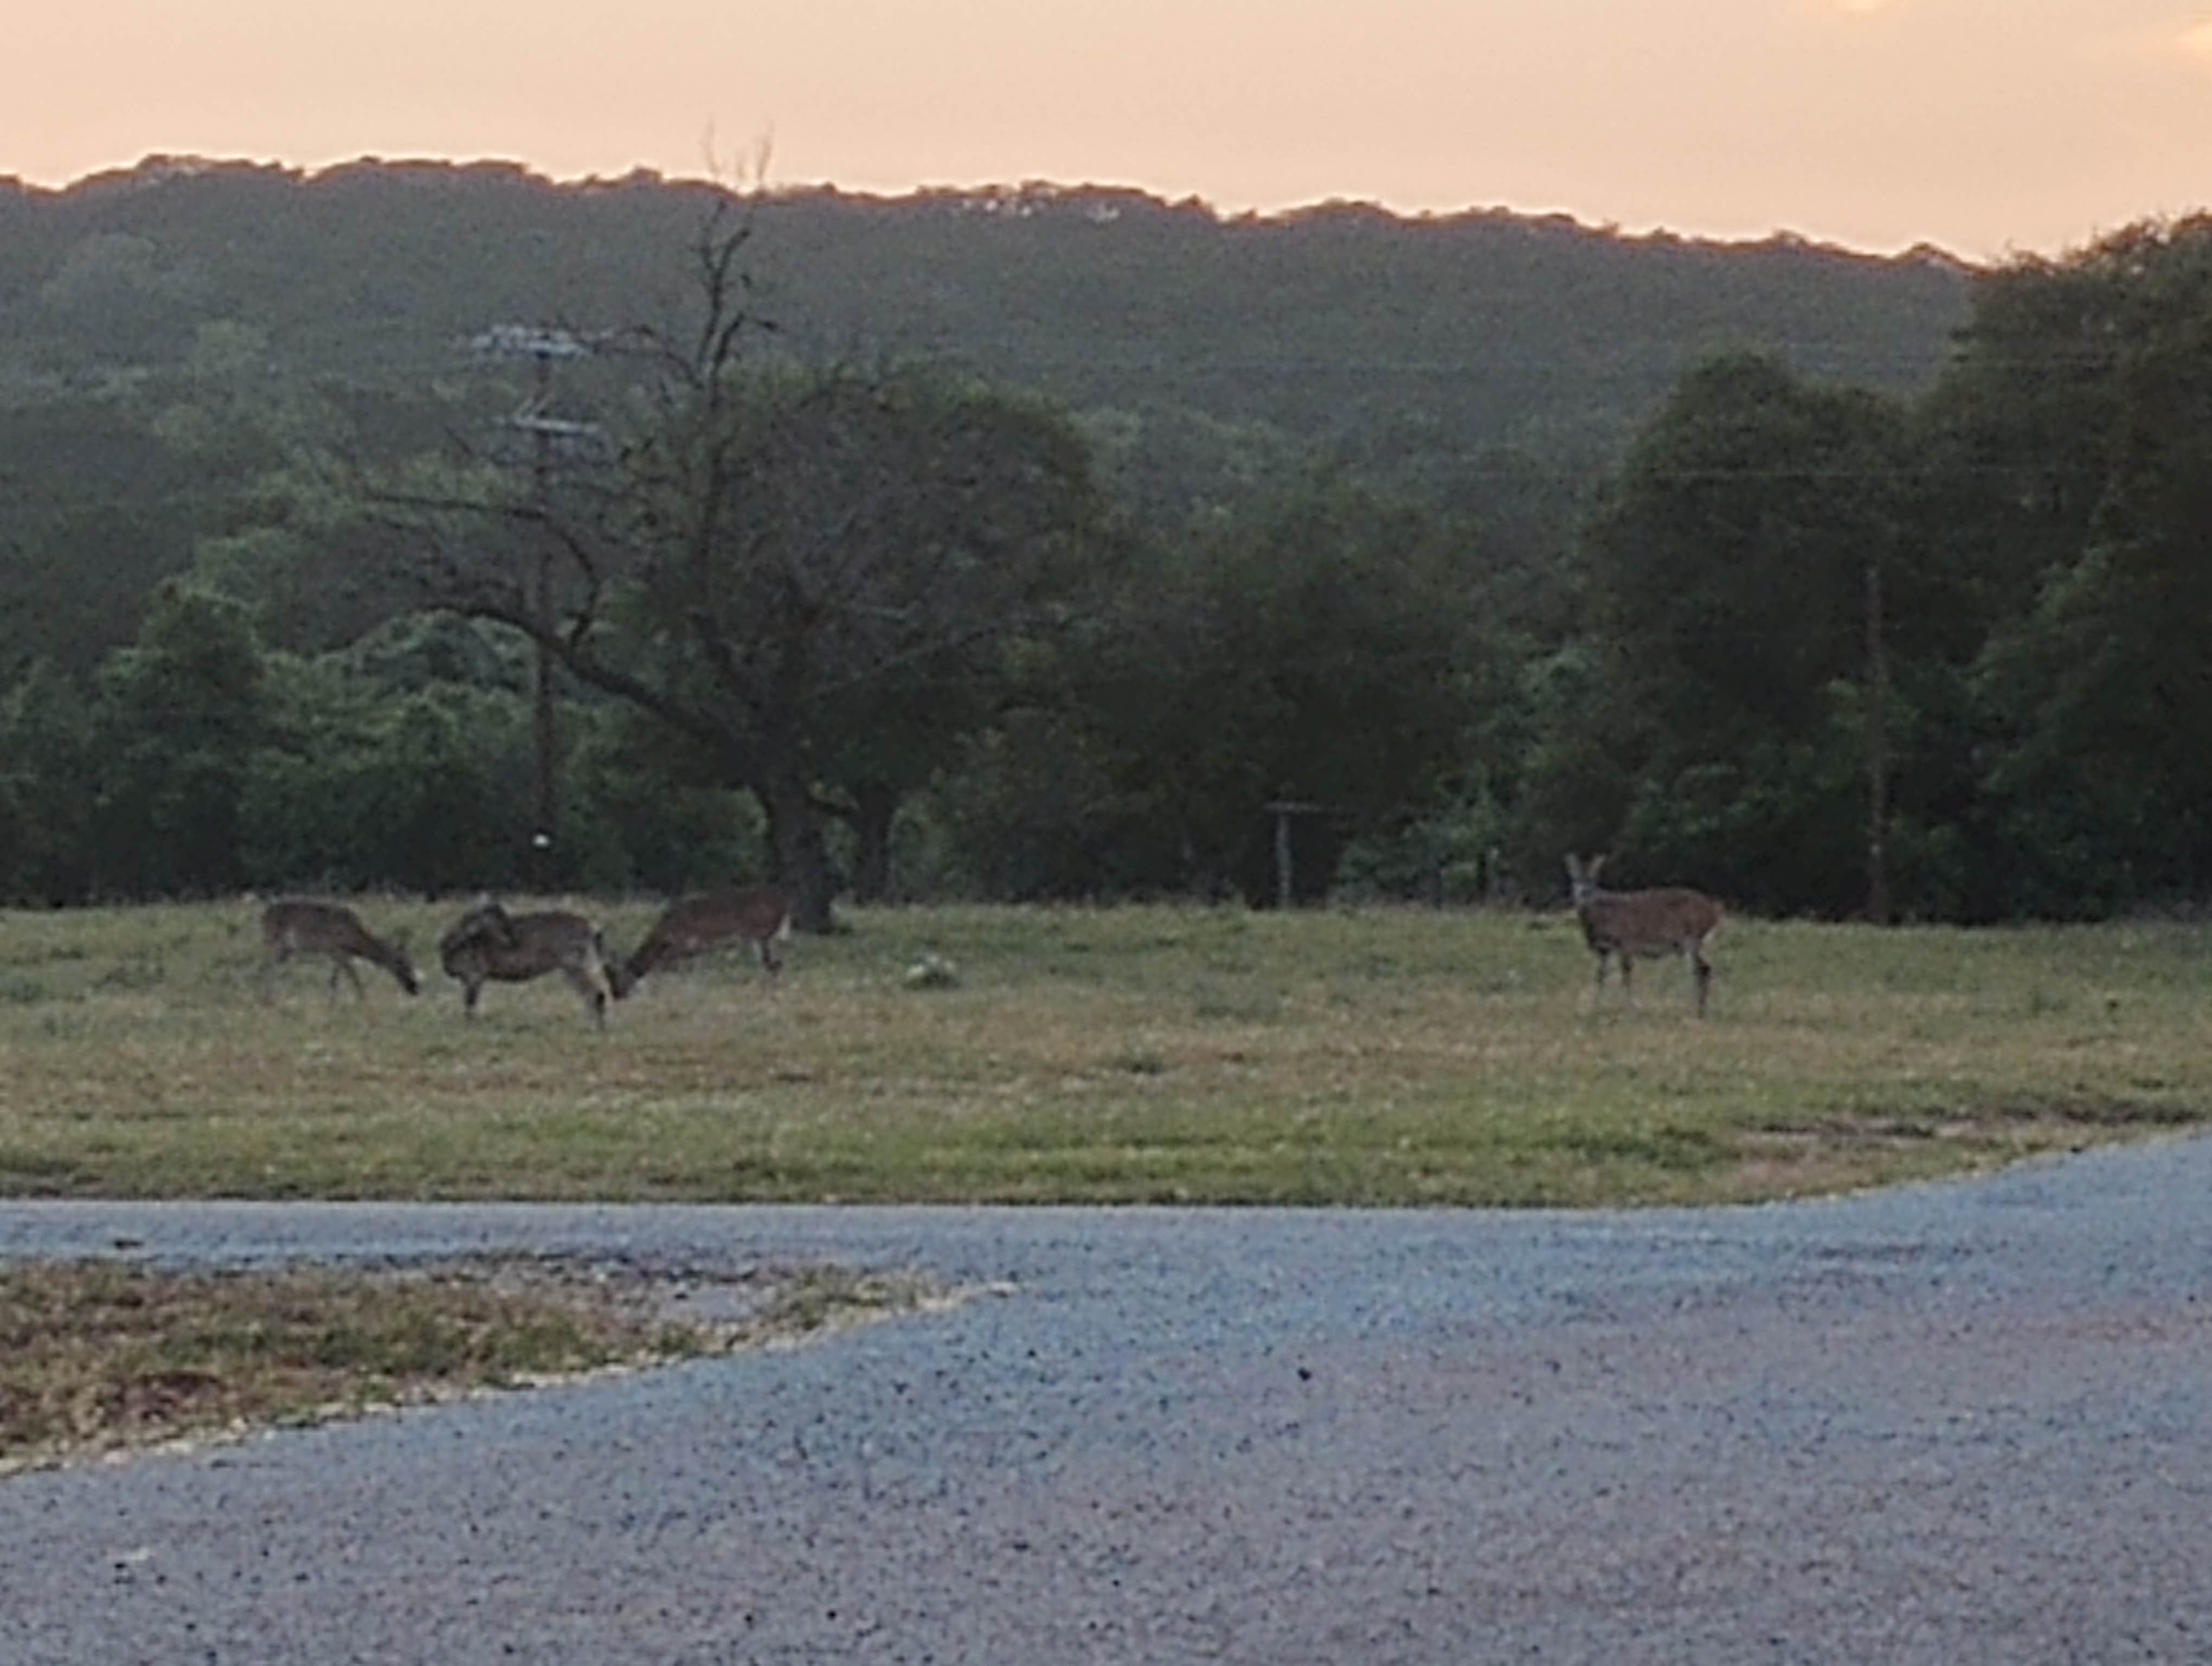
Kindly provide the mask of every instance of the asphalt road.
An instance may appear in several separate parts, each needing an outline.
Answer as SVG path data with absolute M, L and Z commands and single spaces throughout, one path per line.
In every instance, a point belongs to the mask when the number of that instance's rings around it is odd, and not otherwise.
M 594 1251 L 712 1268 L 793 1258 L 920 1268 L 996 1292 L 798 1348 L 258 1438 L 240 1446 L 0 1480 L 0 1664 L 116 1663 L 1326 1662 L 2212 1662 L 2212 1142 L 2196 1140 L 2040 1164 L 1988 1179 L 1807 1205 L 1704 1212 L 1561 1213 L 0 1204 L 0 1256 L 107 1250 L 189 1259 L 414 1255 L 501 1247 Z

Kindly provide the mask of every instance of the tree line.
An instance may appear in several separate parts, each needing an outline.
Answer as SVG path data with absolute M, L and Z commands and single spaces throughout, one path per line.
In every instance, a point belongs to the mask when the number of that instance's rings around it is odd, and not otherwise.
M 1958 920 L 2085 915 L 2199 897 L 2212 847 L 2196 736 L 2212 679 L 2200 655 L 2212 344 L 2212 222 L 2139 225 L 2062 258 L 2019 260 L 1973 279 L 1969 318 L 1934 384 L 1917 392 L 1814 376 L 1761 350 L 1713 352 L 1686 369 L 1615 463 L 1584 481 L 1484 455 L 1437 491 L 1259 425 L 1181 409 L 1085 410 L 927 358 L 812 356 L 777 344 L 750 277 L 750 225 L 707 221 L 670 321 L 604 339 L 562 389 L 592 421 L 462 445 L 494 394 L 441 391 L 379 424 L 266 373 L 241 325 L 201 327 L 198 391 L 161 415 L 173 447 L 252 452 L 205 518 L 191 572 L 160 581 L 134 641 L 86 668 L 29 662 L 0 704 L 0 894 L 44 903 L 312 884 L 441 892 L 526 885 L 665 890 L 775 873 L 818 928 L 836 897 L 1273 896 L 1278 803 L 1310 806 L 1291 825 L 1301 891 L 1449 898 L 1557 895 L 1561 853 L 1608 848 L 1624 881 L 1680 880 L 1759 912 Z

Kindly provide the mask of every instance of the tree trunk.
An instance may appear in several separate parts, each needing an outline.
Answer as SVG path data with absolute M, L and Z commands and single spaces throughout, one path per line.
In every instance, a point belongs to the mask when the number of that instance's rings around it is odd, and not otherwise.
M 766 819 L 777 882 L 786 889 L 792 900 L 793 928 L 824 935 L 833 929 L 832 905 L 835 886 L 820 812 L 802 779 L 779 770 L 754 789 Z
M 856 870 L 853 877 L 854 899 L 862 904 L 884 902 L 890 890 L 892 830 L 901 797 L 896 789 L 879 786 L 865 786 L 854 789 L 854 809 L 851 823 L 856 840 Z

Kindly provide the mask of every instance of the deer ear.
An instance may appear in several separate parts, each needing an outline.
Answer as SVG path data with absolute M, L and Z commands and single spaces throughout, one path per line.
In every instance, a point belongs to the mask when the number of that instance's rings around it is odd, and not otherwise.
M 1589 858 L 1585 871 L 1585 876 L 1589 882 L 1594 885 L 1597 883 L 1601 871 L 1607 859 L 1606 854 L 1600 854 Z

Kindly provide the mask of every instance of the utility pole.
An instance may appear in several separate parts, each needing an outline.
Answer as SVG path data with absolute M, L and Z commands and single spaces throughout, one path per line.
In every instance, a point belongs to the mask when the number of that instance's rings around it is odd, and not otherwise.
M 549 644 L 556 627 L 555 548 L 544 520 L 550 514 L 555 445 L 597 438 L 599 425 L 550 416 L 554 367 L 561 361 L 581 357 L 592 350 L 589 342 L 568 330 L 540 326 L 498 324 L 471 339 L 471 350 L 488 356 L 530 357 L 534 364 L 532 393 L 507 422 L 508 426 L 531 435 L 532 496 L 539 516 L 531 599 L 536 652 L 534 696 L 535 784 L 530 868 L 533 883 L 542 891 L 555 890 L 561 864 L 554 845 L 559 811 L 559 736 L 556 692 L 557 661 Z

